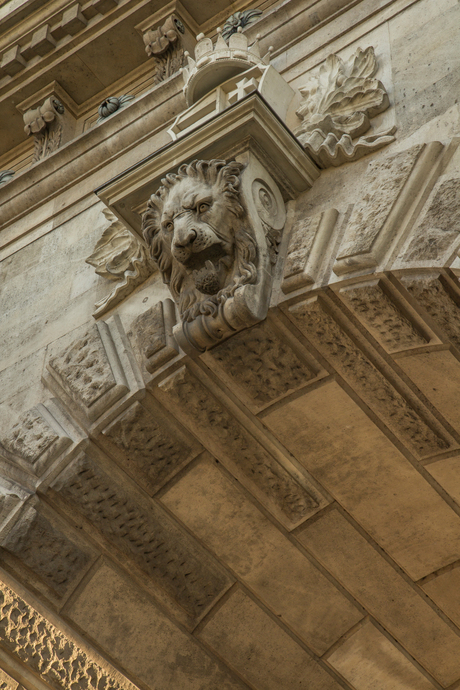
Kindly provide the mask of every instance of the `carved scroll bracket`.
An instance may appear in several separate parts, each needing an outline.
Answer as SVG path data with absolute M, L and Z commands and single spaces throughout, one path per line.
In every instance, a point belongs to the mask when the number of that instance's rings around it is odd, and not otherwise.
M 154 70 L 154 82 L 157 84 L 167 79 L 180 70 L 183 66 L 185 51 L 192 51 L 195 44 L 195 38 L 198 28 L 195 22 L 179 1 L 174 0 L 135 27 L 137 31 L 142 37 L 148 57 L 152 59 Z

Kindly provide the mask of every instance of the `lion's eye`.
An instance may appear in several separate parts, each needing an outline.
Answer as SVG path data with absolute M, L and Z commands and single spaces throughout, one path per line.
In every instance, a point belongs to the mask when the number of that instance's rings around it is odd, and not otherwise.
M 174 229 L 174 225 L 172 221 L 166 222 L 164 226 L 167 231 L 172 232 Z
M 199 214 L 205 213 L 205 212 L 209 210 L 210 206 L 208 203 L 202 202 L 200 204 L 199 202 L 197 209 Z

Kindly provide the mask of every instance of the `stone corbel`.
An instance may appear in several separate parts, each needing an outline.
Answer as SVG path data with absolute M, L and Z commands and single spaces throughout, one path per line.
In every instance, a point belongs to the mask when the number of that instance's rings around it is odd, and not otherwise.
M 61 86 L 57 82 L 53 82 L 16 106 L 23 116 L 25 135 L 34 137 L 34 154 L 32 163 L 42 160 L 73 138 L 75 132 L 77 105 Z
M 261 96 L 258 90 L 249 94 L 210 120 L 203 121 L 157 155 L 146 160 L 96 191 L 101 199 L 145 241 L 178 308 L 179 319 L 172 332 L 182 350 L 193 357 L 242 330 L 266 318 L 272 288 L 278 245 L 282 237 L 286 216 L 285 203 L 310 187 L 319 174 L 317 167 Z M 178 167 L 177 160 L 185 162 Z
M 154 82 L 159 83 L 170 77 L 181 69 L 183 65 L 185 51 L 191 51 L 195 43 L 195 36 L 197 32 L 197 26 L 180 2 L 173 1 L 143 22 L 135 27 L 138 32 L 142 37 L 147 55 L 154 60 Z

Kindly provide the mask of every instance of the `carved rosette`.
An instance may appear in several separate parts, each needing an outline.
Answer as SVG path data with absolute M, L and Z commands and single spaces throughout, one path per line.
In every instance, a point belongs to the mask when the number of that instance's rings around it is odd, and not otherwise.
M 275 182 L 260 178 L 257 167 L 252 163 L 246 166 L 238 161 L 211 160 L 207 161 L 195 161 L 181 166 L 176 174 L 169 174 L 162 180 L 163 184 L 150 198 L 142 223 L 143 235 L 179 309 L 181 322 L 173 331 L 183 349 L 202 352 L 232 334 L 263 319 L 266 315 L 271 284 L 271 265 L 276 259 L 276 249 L 285 220 L 284 203 Z

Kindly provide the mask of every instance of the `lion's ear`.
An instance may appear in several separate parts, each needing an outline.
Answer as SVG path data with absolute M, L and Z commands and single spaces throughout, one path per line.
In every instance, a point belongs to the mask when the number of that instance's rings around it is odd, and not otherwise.
M 163 207 L 163 200 L 155 194 L 150 197 L 147 207 L 147 209 L 143 215 L 141 229 L 143 236 L 150 248 L 154 237 L 159 231 L 161 226 L 161 218 Z

